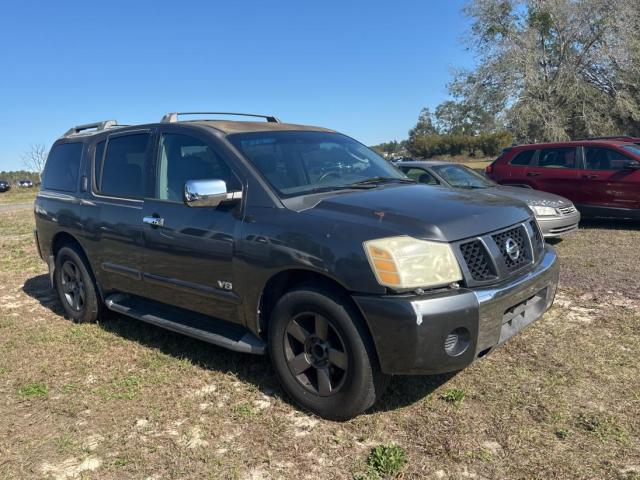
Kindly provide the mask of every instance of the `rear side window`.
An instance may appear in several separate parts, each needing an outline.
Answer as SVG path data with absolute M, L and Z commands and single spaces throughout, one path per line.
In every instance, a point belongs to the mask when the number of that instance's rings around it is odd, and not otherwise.
M 43 175 L 43 188 L 48 189 L 72 192 L 76 191 L 78 183 L 78 174 L 82 155 L 83 143 L 67 143 L 55 146 L 49 155 Z
M 522 166 L 526 166 L 530 165 L 534 155 L 535 150 L 526 150 L 519 153 L 510 161 L 510 165 Z
M 544 149 L 540 151 L 538 162 L 538 166 L 548 168 L 569 168 L 571 169 L 576 168 L 576 149 L 572 147 L 567 148 L 560 148 Z
M 147 148 L 149 141 L 149 135 L 145 133 L 122 136 L 109 139 L 105 156 L 102 165 L 98 168 L 99 159 L 96 155 L 96 181 L 99 191 L 104 194 L 118 197 L 141 198 L 145 197 L 145 187 Z

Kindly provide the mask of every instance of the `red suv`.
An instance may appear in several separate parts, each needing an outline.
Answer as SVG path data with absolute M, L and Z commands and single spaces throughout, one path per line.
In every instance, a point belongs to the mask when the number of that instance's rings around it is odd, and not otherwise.
M 558 194 L 571 200 L 584 216 L 631 218 L 640 219 L 640 145 L 633 144 L 626 137 L 624 141 L 609 139 L 597 139 L 570 142 L 521 145 L 505 149 L 502 155 L 486 168 L 486 174 L 500 184 L 526 187 Z

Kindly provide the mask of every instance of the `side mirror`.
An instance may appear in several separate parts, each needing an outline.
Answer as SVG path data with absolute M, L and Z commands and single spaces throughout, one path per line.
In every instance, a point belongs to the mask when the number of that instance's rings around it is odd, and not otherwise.
M 227 192 L 226 182 L 218 179 L 209 179 L 205 180 L 189 180 L 185 183 L 183 200 L 186 206 L 193 207 L 216 207 L 223 203 L 238 200 L 242 198 L 242 192 Z
M 624 169 L 629 170 L 635 170 L 640 169 L 640 162 L 639 162 L 635 160 L 630 160 L 626 161 L 623 167 Z

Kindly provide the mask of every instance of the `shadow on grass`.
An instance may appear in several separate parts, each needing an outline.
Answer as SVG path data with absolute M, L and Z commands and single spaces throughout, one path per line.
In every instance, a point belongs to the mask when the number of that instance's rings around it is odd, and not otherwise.
M 128 340 L 137 342 L 147 347 L 156 349 L 163 353 L 188 362 L 199 367 L 233 375 L 239 379 L 253 384 L 263 393 L 276 396 L 291 404 L 291 400 L 281 389 L 268 357 L 235 352 L 157 327 L 119 314 L 109 313 L 104 320 L 99 323 L 100 328 Z M 399 376 L 393 377 L 386 392 L 370 411 L 371 413 L 387 411 L 410 405 L 420 400 L 453 377 L 455 374 L 428 376 Z M 48 275 L 38 275 L 27 280 L 23 286 L 23 291 L 57 315 L 64 316 L 64 311 L 55 292 L 50 286 Z
M 629 230 L 631 231 L 640 230 L 640 220 L 620 219 L 611 219 L 589 218 L 580 220 L 580 228 L 589 229 L 623 230 Z

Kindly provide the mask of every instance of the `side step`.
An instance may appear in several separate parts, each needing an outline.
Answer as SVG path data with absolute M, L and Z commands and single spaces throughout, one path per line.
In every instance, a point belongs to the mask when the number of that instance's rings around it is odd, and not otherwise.
M 215 319 L 204 315 L 129 295 L 118 293 L 110 295 L 105 298 L 105 303 L 108 309 L 121 314 L 126 315 L 153 325 L 235 351 L 254 354 L 266 354 L 266 343 L 247 329 L 239 325 Z

